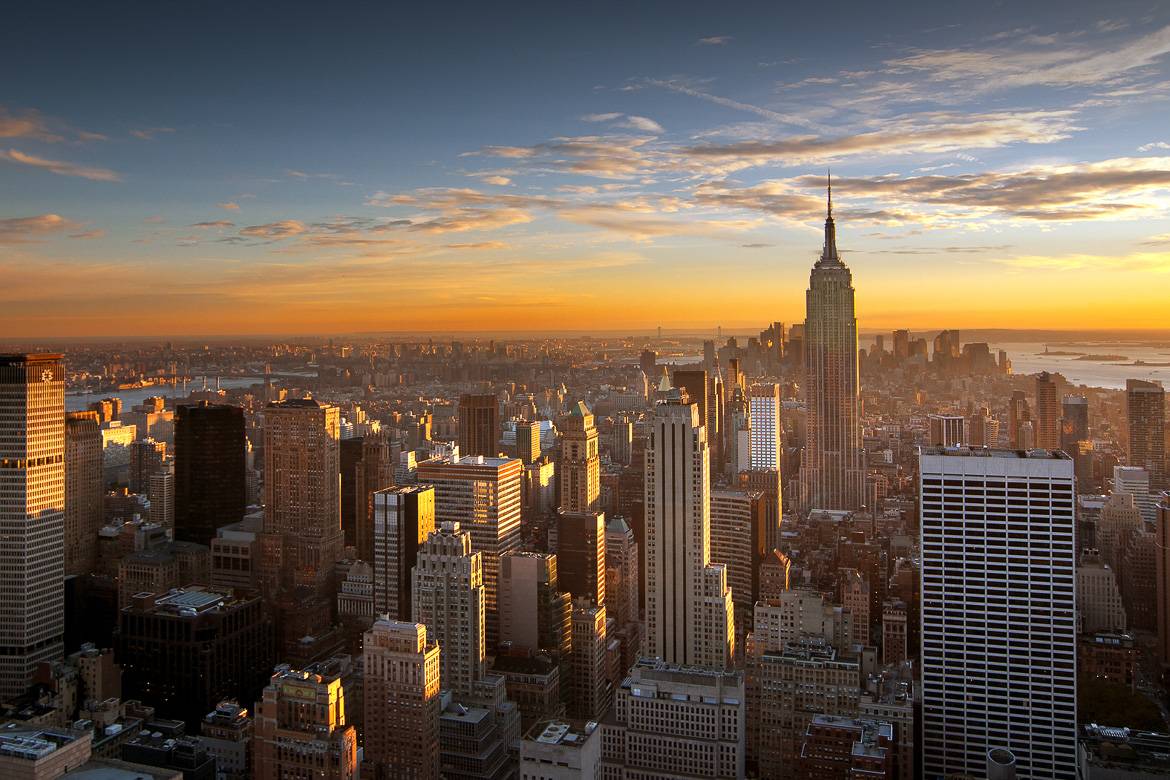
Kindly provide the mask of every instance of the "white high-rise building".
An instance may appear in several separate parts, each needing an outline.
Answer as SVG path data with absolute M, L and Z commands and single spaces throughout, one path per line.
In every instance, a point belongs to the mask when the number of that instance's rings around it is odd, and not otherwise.
M 1004 450 L 925 448 L 920 456 L 922 699 L 922 766 L 925 779 L 955 775 L 983 776 L 990 749 L 1007 748 L 1016 756 L 1019 780 L 1073 780 L 1076 776 L 1076 606 L 1074 536 L 1076 492 L 1073 461 L 1061 452 Z
M 671 388 L 665 400 L 656 407 L 647 444 L 645 467 L 646 617 L 646 653 L 670 663 L 725 668 L 731 664 L 734 653 L 734 626 L 732 600 L 725 566 L 710 563 L 710 516 L 709 455 L 704 422 L 700 419 L 697 405 L 684 400 L 679 390 Z
M 441 686 L 461 697 L 476 696 L 476 685 L 485 675 L 485 591 L 483 581 L 482 552 L 472 552 L 471 534 L 461 530 L 459 523 L 443 522 L 438 530 L 434 531 L 419 550 L 412 580 L 413 622 L 426 626 L 427 642 L 437 642 L 440 648 Z
M 835 240 L 835 224 L 832 217 L 830 192 L 823 253 L 811 271 L 809 288 L 807 292 L 804 349 L 806 409 L 805 445 L 802 454 L 800 477 L 801 504 L 804 509 L 850 510 L 859 508 L 864 502 L 864 454 L 861 439 L 857 328 L 851 272 L 838 256 Z
M 1152 523 L 1156 521 L 1156 498 L 1151 492 L 1151 482 L 1148 470 L 1141 467 L 1116 465 L 1113 470 L 1112 491 L 1115 495 L 1121 493 L 1132 495 L 1144 521 Z
M 64 605 L 65 414 L 64 407 L 64 369 L 61 354 L 1 354 L 0 359 L 0 581 L 0 699 L 24 693 L 38 662 L 60 658 L 63 652 Z
M 753 385 L 749 389 L 749 413 L 750 453 L 749 468 L 754 470 L 773 469 L 781 469 L 782 436 L 781 409 L 779 386 L 773 383 Z

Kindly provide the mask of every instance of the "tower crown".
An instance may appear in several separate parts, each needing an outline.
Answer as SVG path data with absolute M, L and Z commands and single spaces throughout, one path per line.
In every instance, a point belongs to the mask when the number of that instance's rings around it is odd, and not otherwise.
M 827 179 L 827 215 L 824 229 L 825 233 L 823 250 L 821 257 L 816 264 L 817 267 L 834 266 L 843 265 L 839 257 L 836 245 L 835 224 L 832 214 L 831 181 L 831 173 Z

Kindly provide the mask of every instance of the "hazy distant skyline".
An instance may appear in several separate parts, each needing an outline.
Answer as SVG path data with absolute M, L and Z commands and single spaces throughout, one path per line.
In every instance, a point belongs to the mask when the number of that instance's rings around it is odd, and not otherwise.
M 802 320 L 809 269 L 820 249 L 825 169 L 832 166 L 839 246 L 854 275 L 860 328 L 1154 328 L 1170 326 L 1170 7 L 1147 3 L 1001 3 L 976 13 L 930 4 L 890 7 L 867 4 L 597 5 L 577 14 L 552 6 L 429 5 L 408 11 L 378 4 L 278 5 L 30 4 L 8 11 L 0 36 L 0 160 L 0 331 L 8 337 L 381 331 L 507 331 L 743 327 Z

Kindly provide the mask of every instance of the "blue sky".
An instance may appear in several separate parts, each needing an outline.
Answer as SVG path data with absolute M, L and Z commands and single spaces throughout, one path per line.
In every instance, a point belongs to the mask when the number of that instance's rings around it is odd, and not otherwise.
M 1170 268 L 1170 6 L 1147 2 L 989 4 L 600 4 L 589 6 L 460 4 L 31 4 L 9 10 L 0 36 L 0 133 L 0 270 L 22 280 L 9 288 L 0 327 L 17 335 L 247 332 L 453 328 L 712 326 L 799 319 L 809 263 L 818 250 L 825 168 L 834 170 L 840 242 L 855 273 L 862 326 L 1072 327 L 1089 310 L 1118 327 L 1170 326 L 1156 291 Z

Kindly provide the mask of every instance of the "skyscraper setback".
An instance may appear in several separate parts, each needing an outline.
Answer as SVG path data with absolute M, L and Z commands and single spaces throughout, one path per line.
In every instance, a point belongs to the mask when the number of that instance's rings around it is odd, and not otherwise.
M 0 609 L 0 699 L 23 693 L 38 663 L 59 658 L 63 654 L 64 614 L 65 415 L 64 408 L 65 377 L 61 354 L 0 354 L 0 538 L 0 593 L 4 601 Z
M 830 190 L 823 253 L 812 269 L 806 300 L 806 315 L 804 339 L 805 389 L 807 413 L 805 445 L 802 454 L 800 474 L 801 504 L 804 509 L 857 509 L 864 501 L 864 453 L 861 446 L 857 327 L 851 272 L 838 256 Z
M 710 469 L 706 433 L 697 404 L 687 402 L 680 390 L 672 389 L 667 399 L 656 407 L 647 444 L 645 470 L 646 608 L 646 653 L 670 663 L 723 668 L 729 665 L 734 653 L 734 618 L 726 567 L 710 563 Z

